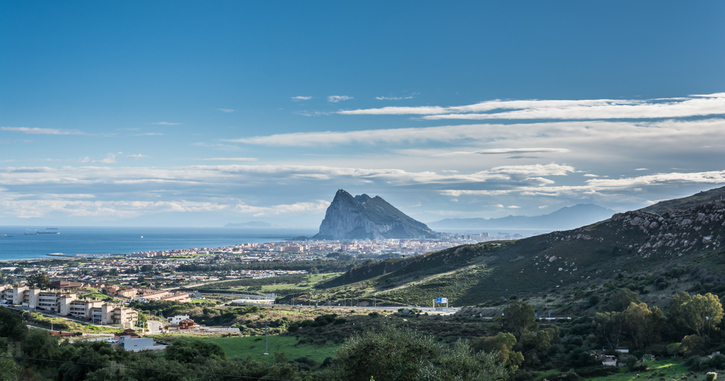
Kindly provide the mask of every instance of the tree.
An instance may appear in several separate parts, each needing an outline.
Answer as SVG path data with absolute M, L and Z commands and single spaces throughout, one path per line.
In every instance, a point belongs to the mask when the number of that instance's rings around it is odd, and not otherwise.
M 605 312 L 596 314 L 594 320 L 598 336 L 605 341 L 607 345 L 610 349 L 614 349 L 618 347 L 619 343 L 623 336 L 624 330 L 624 323 L 623 314 L 620 312 Z
M 524 332 L 529 330 L 534 331 L 538 328 L 538 324 L 536 321 L 536 315 L 533 309 L 529 304 L 515 300 L 511 300 L 508 306 L 503 310 L 502 325 L 502 330 L 513 333 L 516 339 L 520 340 Z
M 6 337 L 14 341 L 20 341 L 24 337 L 28 330 L 26 326 L 23 322 L 21 316 L 7 308 L 0 308 L 0 337 Z
M 603 303 L 602 310 L 606 312 L 611 311 L 617 312 L 621 312 L 625 310 L 629 307 L 631 303 L 641 303 L 637 293 L 627 288 L 622 288 L 614 291 L 608 296 L 606 303 Z
M 226 359 L 224 350 L 217 344 L 200 340 L 180 339 L 174 341 L 171 346 L 168 346 L 165 350 L 164 356 L 167 360 L 176 361 L 183 363 L 196 363 L 198 364 L 206 362 L 210 358 Z
M 509 333 L 499 332 L 496 336 L 484 337 L 474 342 L 471 346 L 474 351 L 480 351 L 492 353 L 498 353 L 498 361 L 507 365 L 508 369 L 513 373 L 517 370 L 519 366 L 523 361 L 523 356 L 521 352 L 515 351 L 513 349 L 517 341 L 513 334 Z
M 27 358 L 47 359 L 52 359 L 58 350 L 57 340 L 47 331 L 39 329 L 31 329 L 24 337 L 21 346 L 23 352 Z M 56 364 L 44 362 L 37 362 L 43 367 L 54 367 Z M 29 364 L 35 363 L 33 360 Z
M 469 345 L 463 342 L 458 342 L 451 348 L 435 341 L 430 337 L 421 335 L 407 329 L 399 329 L 385 325 L 381 331 L 368 331 L 361 335 L 348 339 L 338 351 L 335 365 L 336 379 L 355 381 L 369 381 L 372 376 L 377 380 L 411 381 L 416 380 L 504 380 L 508 375 L 505 365 L 499 362 L 497 353 L 473 352 Z
M 29 285 L 37 287 L 41 289 L 46 289 L 50 287 L 50 280 L 47 274 L 38 273 L 36 274 L 32 274 L 27 277 L 27 281 Z
M 687 292 L 682 292 L 675 295 L 668 305 L 668 319 L 671 324 L 685 333 L 696 333 L 699 337 L 709 336 L 712 330 L 716 330 L 723 318 L 723 310 L 721 302 L 716 295 L 709 293 L 702 295 L 699 294 L 691 296 Z
M 664 314 L 655 306 L 651 310 L 645 302 L 640 303 L 631 303 L 629 307 L 623 312 L 624 325 L 627 332 L 632 340 L 635 348 L 640 349 L 650 343 L 659 341 L 662 324 L 664 320 Z

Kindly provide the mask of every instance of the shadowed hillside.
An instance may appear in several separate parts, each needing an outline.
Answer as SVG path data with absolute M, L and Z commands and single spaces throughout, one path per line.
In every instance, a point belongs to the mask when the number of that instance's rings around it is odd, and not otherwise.
M 602 222 L 572 230 L 555 232 L 516 241 L 492 242 L 461 246 L 408 259 L 394 264 L 404 266 L 392 272 L 382 272 L 381 268 L 393 270 L 393 262 L 383 262 L 365 269 L 354 269 L 324 286 L 345 286 L 347 290 L 357 290 L 357 297 L 373 296 L 392 303 L 411 304 L 429 304 L 435 297 L 447 297 L 453 305 L 473 305 L 521 295 L 532 296 L 554 293 L 564 289 L 584 289 L 594 284 L 622 282 L 645 293 L 673 287 L 709 287 L 712 292 L 725 292 L 725 232 L 725 201 L 720 200 L 723 188 L 684 199 L 670 201 L 640 210 L 618 214 Z M 673 282 L 671 278 L 672 269 L 677 266 L 700 271 L 688 282 Z

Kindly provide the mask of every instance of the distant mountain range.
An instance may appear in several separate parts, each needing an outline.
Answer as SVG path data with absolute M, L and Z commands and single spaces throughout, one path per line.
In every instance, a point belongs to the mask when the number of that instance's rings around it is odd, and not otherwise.
M 332 202 L 328 208 L 325 217 L 320 226 L 319 233 L 312 238 L 318 239 L 341 240 L 382 239 L 395 238 L 402 239 L 425 238 L 433 238 L 437 235 L 423 223 L 408 216 L 378 196 L 372 198 L 365 194 L 353 196 L 341 188 L 336 193 Z
M 530 229 L 561 230 L 571 229 L 603 220 L 612 216 L 616 211 L 593 204 L 579 204 L 569 207 L 565 207 L 549 214 L 538 216 L 509 216 L 501 218 L 493 218 L 489 219 L 479 218 L 462 218 L 446 219 L 429 223 L 428 225 L 434 229 Z

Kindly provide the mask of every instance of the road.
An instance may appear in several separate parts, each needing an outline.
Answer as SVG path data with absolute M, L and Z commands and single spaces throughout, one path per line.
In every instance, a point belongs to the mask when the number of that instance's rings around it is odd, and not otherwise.
M 158 321 L 148 320 L 147 323 L 148 329 L 148 333 L 151 334 L 158 334 L 162 333 L 162 332 L 164 325 L 163 323 Z

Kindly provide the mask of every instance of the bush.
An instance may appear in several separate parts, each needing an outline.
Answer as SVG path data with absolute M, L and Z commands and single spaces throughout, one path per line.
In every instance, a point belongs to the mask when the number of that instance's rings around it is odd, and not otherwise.
M 460 341 L 449 347 L 435 341 L 432 337 L 422 336 L 413 331 L 386 326 L 380 331 L 369 331 L 360 336 L 349 339 L 338 351 L 338 359 L 334 365 L 340 379 L 352 381 L 368 381 L 373 377 L 380 380 L 393 379 L 401 381 L 454 379 L 479 380 L 501 380 L 509 378 L 504 365 L 499 363 L 495 353 L 473 352 L 467 343 Z
M 582 377 L 589 379 L 590 378 L 601 377 L 605 377 L 617 373 L 618 371 L 617 367 L 605 366 L 590 366 L 592 367 L 581 368 L 577 369 L 577 373 Z
M 700 360 L 699 365 L 699 370 L 721 369 L 725 369 L 725 355 L 718 354 L 710 358 L 704 358 Z
M 649 369 L 646 363 L 639 362 L 639 363 L 634 364 L 629 366 L 630 373 L 631 372 L 645 372 L 649 370 Z

